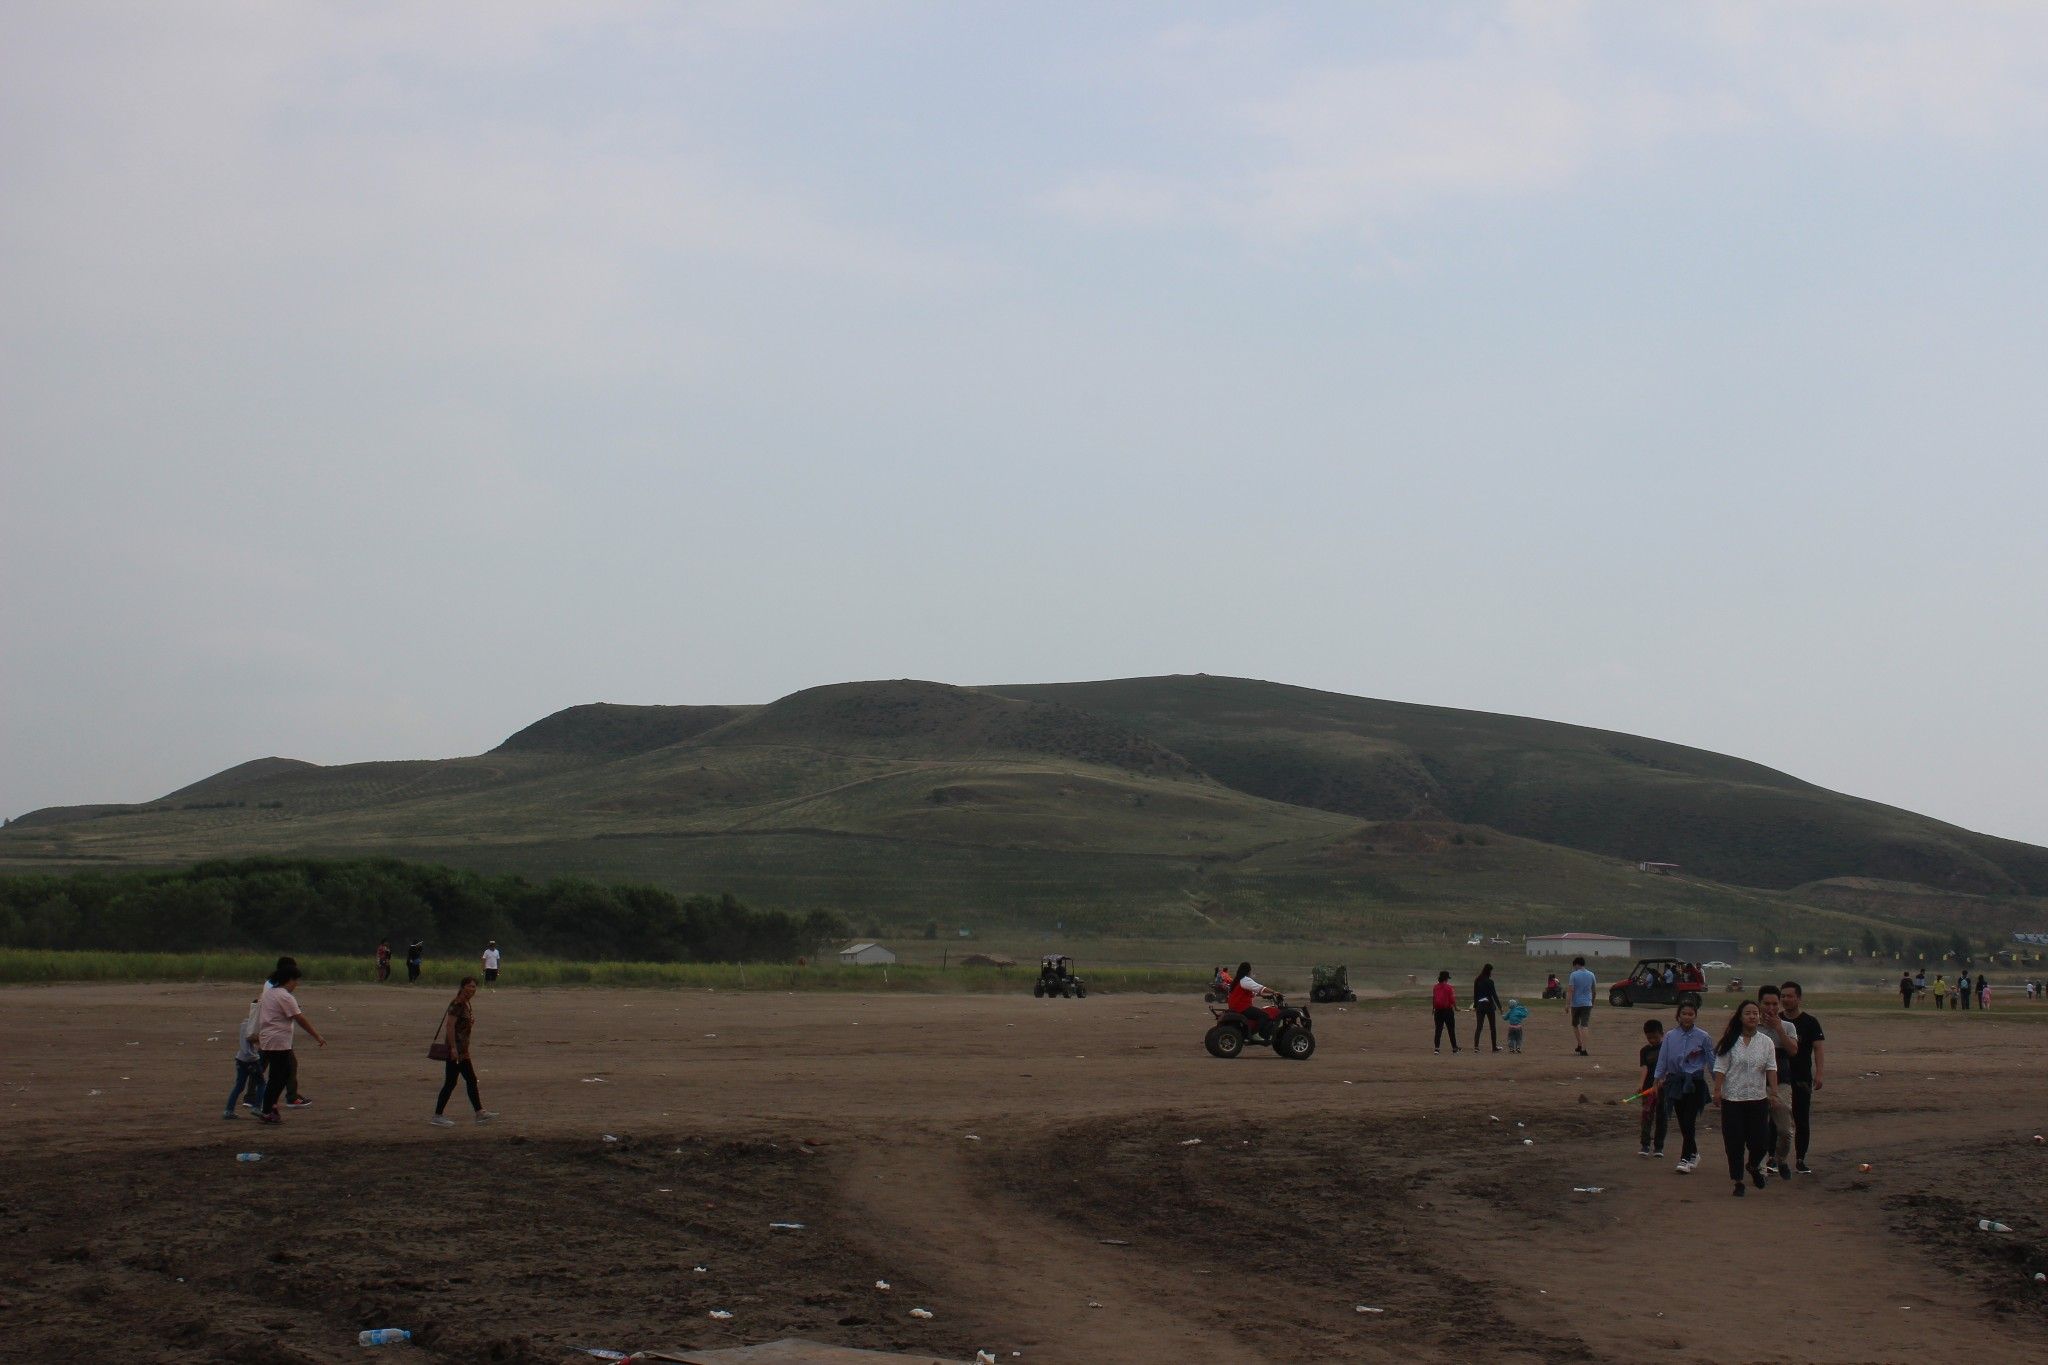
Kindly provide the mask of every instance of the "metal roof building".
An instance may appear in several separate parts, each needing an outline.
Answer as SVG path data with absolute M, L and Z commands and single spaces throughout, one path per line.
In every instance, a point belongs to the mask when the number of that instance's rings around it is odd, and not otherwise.
M 1595 933 L 1569 932 L 1551 935 L 1529 936 L 1525 939 L 1526 955 L 1532 957 L 1562 956 L 1566 958 L 1582 955 L 1588 958 L 1626 958 L 1631 956 L 1631 941 L 1627 938 Z

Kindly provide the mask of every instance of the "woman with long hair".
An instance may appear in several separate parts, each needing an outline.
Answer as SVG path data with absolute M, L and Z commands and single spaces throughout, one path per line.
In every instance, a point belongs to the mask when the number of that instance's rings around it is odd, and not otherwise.
M 1479 1049 L 1481 1031 L 1485 1031 L 1489 1037 L 1493 1051 L 1500 1051 L 1496 1020 L 1496 1015 L 1500 1007 L 1500 998 L 1497 985 L 1493 978 L 1493 965 L 1487 962 L 1482 968 L 1474 983 L 1472 1000 L 1475 1014 L 1475 1026 L 1472 1047 L 1475 1052 Z
M 444 1080 L 430 1123 L 442 1127 L 453 1126 L 454 1121 L 446 1116 L 444 1111 L 459 1078 L 463 1080 L 478 1123 L 486 1123 L 497 1117 L 496 1112 L 483 1109 L 470 1049 L 473 1021 L 472 1001 L 479 985 L 475 977 L 466 975 L 444 1015 L 441 1026 L 447 1033 L 447 1051 Z
M 1713 1068 L 1713 1101 L 1720 1110 L 1723 1142 L 1734 1195 L 1744 1195 L 1743 1177 L 1745 1166 L 1756 1188 L 1763 1189 L 1768 1181 L 1761 1166 L 1769 1149 L 1770 1110 L 1778 1094 L 1777 1041 L 1760 1031 L 1761 1014 L 1758 1002 L 1748 1001 L 1731 1017 L 1716 1047 Z
M 1227 1008 L 1245 1019 L 1254 1038 L 1264 1035 L 1274 1019 L 1257 1004 L 1258 999 L 1272 997 L 1274 991 L 1253 979 L 1250 962 L 1241 962 L 1232 979 L 1226 1002 Z

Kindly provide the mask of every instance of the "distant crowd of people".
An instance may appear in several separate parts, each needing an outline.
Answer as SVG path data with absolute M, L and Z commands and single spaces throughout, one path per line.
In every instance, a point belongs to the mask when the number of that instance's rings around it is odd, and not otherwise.
M 1992 984 L 1987 974 L 1980 970 L 1974 976 L 1966 967 L 1953 982 L 1938 971 L 1930 988 L 1925 970 L 1902 971 L 1898 988 L 1904 1008 L 1911 1008 L 1918 998 L 1931 995 L 1934 1008 L 1967 1011 L 1974 1005 L 1981 1010 L 1991 1009 Z M 2032 1001 L 2043 996 L 2044 984 L 2030 978 L 2022 983 L 2026 1000 Z
M 481 954 L 481 962 L 484 984 L 495 984 L 499 976 L 503 954 L 494 940 L 490 940 Z M 422 971 L 425 949 L 423 940 L 413 940 L 408 944 L 405 962 L 408 984 L 418 983 Z M 391 975 L 392 950 L 387 939 L 379 942 L 374 955 L 374 978 L 380 984 L 387 982 Z

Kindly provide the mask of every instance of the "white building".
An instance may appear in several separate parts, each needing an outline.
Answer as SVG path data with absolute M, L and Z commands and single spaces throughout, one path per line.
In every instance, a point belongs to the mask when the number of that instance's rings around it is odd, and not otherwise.
M 842 965 L 887 965 L 897 961 L 897 955 L 886 947 L 870 942 L 861 942 L 848 945 L 839 952 L 839 960 Z
M 1603 957 L 1629 959 L 1633 946 L 1628 938 L 1593 933 L 1569 932 L 1558 934 L 1526 937 L 1525 942 L 1526 955 L 1530 957 L 1563 957 L 1584 956 L 1590 960 Z

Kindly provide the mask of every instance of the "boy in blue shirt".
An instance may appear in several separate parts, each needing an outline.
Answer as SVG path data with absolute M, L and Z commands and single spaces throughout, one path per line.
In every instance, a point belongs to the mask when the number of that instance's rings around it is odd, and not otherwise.
M 1511 1053 L 1519 1053 L 1523 1051 L 1523 1027 L 1531 1012 L 1515 998 L 1510 998 L 1503 1019 L 1507 1026 L 1507 1050 Z

